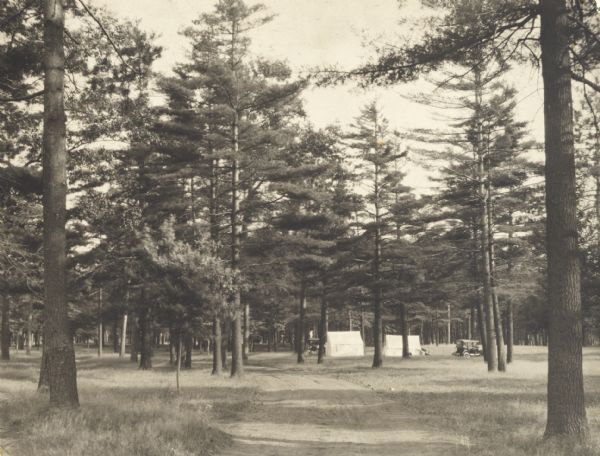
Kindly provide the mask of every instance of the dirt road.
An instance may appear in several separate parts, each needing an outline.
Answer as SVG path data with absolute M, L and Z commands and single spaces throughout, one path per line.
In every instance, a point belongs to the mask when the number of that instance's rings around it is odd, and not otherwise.
M 354 384 L 331 375 L 297 371 L 293 372 L 272 367 L 265 369 L 249 367 L 250 375 L 256 378 L 259 389 L 257 405 L 235 422 L 223 421 L 219 427 L 233 436 L 234 444 L 221 454 L 225 456 L 255 456 L 295 455 L 310 456 L 325 455 L 329 456 L 374 455 L 441 455 L 466 454 L 469 442 L 463 438 L 438 432 L 424 423 L 422 418 L 405 414 L 394 401 L 364 385 Z

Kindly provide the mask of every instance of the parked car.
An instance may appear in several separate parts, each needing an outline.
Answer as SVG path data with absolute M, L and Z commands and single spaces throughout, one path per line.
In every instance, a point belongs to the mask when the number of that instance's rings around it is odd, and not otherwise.
M 473 356 L 479 356 L 483 354 L 483 348 L 478 340 L 460 339 L 456 341 L 456 352 L 453 354 L 456 356 L 468 357 Z

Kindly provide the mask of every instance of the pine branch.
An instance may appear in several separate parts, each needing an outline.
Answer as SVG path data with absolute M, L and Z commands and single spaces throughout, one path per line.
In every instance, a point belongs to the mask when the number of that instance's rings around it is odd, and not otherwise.
M 17 102 L 30 100 L 38 97 L 44 94 L 44 90 L 43 90 L 30 94 L 8 98 L 0 98 L 0 103 Z

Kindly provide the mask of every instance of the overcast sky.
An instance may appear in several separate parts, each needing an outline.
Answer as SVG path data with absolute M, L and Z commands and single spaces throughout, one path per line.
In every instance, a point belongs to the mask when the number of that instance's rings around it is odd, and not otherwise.
M 396 43 L 399 35 L 413 39 L 419 35 L 418 18 L 426 14 L 417 0 L 407 0 L 401 9 L 397 0 L 261 0 L 275 16 L 274 20 L 253 33 L 253 52 L 266 57 L 287 60 L 292 68 L 300 74 L 310 68 L 337 65 L 350 68 L 365 61 L 372 53 L 369 44 Z M 430 89 L 428 85 L 420 82 L 391 87 L 363 90 L 346 86 L 308 89 L 304 95 L 306 110 L 310 121 L 319 127 L 337 123 L 343 127 L 351 123 L 365 104 L 372 99 L 378 99 L 393 128 L 403 131 L 421 127 L 427 128 L 439 121 L 440 114 L 420 105 L 408 102 L 404 96 Z M 159 72 L 168 73 L 173 64 L 185 60 L 188 42 L 178 34 L 201 13 L 213 11 L 214 0 L 90 0 L 96 6 L 104 6 L 121 17 L 139 21 L 142 28 L 159 34 L 158 43 L 164 47 L 163 55 L 156 67 Z M 519 117 L 529 122 L 534 137 L 541 141 L 543 132 L 542 83 L 538 71 L 525 68 L 514 71 L 514 84 L 519 88 Z M 420 170 L 412 168 L 407 183 L 423 190 L 430 185 Z

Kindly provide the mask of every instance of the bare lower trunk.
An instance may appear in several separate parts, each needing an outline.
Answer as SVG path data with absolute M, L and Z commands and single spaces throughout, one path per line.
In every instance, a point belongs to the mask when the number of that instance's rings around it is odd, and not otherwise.
M 304 363 L 304 353 L 306 341 L 305 340 L 305 324 L 306 302 L 306 295 L 305 282 L 303 278 L 301 285 L 300 293 L 299 312 L 299 316 L 298 320 L 296 337 L 297 363 Z
M 402 358 L 410 358 L 410 351 L 408 333 L 409 332 L 407 319 L 406 316 L 406 307 L 404 303 L 400 303 L 400 318 L 402 337 L 403 348 L 402 349 Z
M 189 330 L 185 332 L 185 335 L 184 342 L 186 354 L 185 355 L 185 361 L 184 368 L 187 369 L 191 369 L 192 367 L 192 363 L 193 341 L 193 337 L 192 333 Z
M 31 356 L 32 342 L 32 328 L 33 318 L 32 305 L 30 302 L 27 307 L 27 313 L 26 336 L 26 354 Z
M 213 331 L 213 342 L 212 365 L 212 375 L 221 375 L 222 371 L 221 367 L 222 367 L 221 357 L 222 343 L 221 320 L 218 316 L 214 316 L 213 319 L 212 329 Z
M 64 110 L 64 70 L 65 66 L 64 43 L 64 0 L 44 0 L 44 110 L 43 133 L 43 221 L 44 269 L 44 348 L 47 359 L 50 399 L 50 403 L 55 406 L 79 406 L 74 346 L 69 323 L 66 291 L 66 233 L 65 229 L 67 184 L 66 169 L 66 118 Z
M 1 329 L 2 332 L 1 337 L 1 359 L 6 361 L 10 360 L 10 345 L 11 341 L 10 326 L 10 301 L 8 296 L 4 295 L 2 299 L 1 318 L 2 316 Z
M 570 37 L 568 10 L 564 0 L 545 0 L 540 2 L 542 66 L 544 86 L 546 210 L 546 240 L 548 271 L 549 324 L 548 331 L 548 402 L 546 436 L 566 435 L 585 436 L 587 432 L 587 421 L 584 403 L 584 391 L 582 367 L 582 326 L 576 192 L 571 84 Z
M 326 295 L 325 291 L 323 291 L 321 299 L 320 319 L 319 326 L 319 341 L 318 358 L 317 363 L 319 364 L 323 363 L 326 353 L 326 348 L 328 328 L 328 304 Z
M 177 346 L 177 354 L 176 375 L 176 385 L 177 393 L 181 392 L 180 391 L 180 377 L 181 365 L 182 347 L 182 343 L 181 330 L 178 335 Z
M 128 316 L 126 312 L 123 314 L 122 321 L 121 334 L 120 347 L 120 351 L 119 355 L 121 359 L 125 357 L 126 349 L 127 327 L 127 324 Z
M 483 298 L 486 321 L 486 339 L 487 361 L 488 371 L 492 372 L 497 370 L 498 364 L 498 351 L 494 318 L 494 306 L 492 293 L 492 289 L 490 265 L 489 238 L 489 229 L 487 203 L 488 193 L 485 184 L 485 175 L 483 161 L 483 157 L 480 153 L 478 160 L 479 176 L 481 180 L 480 185 L 480 217 L 481 239 L 480 245 L 481 253 L 481 277 L 483 284 Z
M 139 321 L 140 327 L 140 363 L 139 367 L 144 370 L 151 369 L 152 367 L 152 358 L 153 344 L 150 324 L 149 311 L 147 308 L 143 308 L 140 313 L 140 317 Z M 142 288 L 142 305 L 145 305 L 145 295 L 144 288 Z
M 131 338 L 130 361 L 133 362 L 138 363 L 138 357 L 140 342 L 140 332 L 138 324 L 138 319 L 134 314 L 131 319 L 130 338 Z
M 228 357 L 227 356 L 229 344 L 231 337 L 231 324 L 229 320 L 225 320 L 223 323 L 223 328 L 225 329 L 225 333 L 222 337 L 222 348 L 221 352 L 222 360 L 222 369 L 225 370 L 228 368 L 227 361 Z
M 48 390 L 49 386 L 49 376 L 48 359 L 46 355 L 43 346 L 42 349 L 42 355 L 40 367 L 40 373 L 38 383 L 38 391 L 43 391 Z
M 482 297 L 478 295 L 477 311 L 477 315 L 480 341 L 482 346 L 483 352 L 483 359 L 487 362 L 488 351 L 487 350 L 487 338 L 486 321 L 484 308 L 480 298 Z
M 511 298 L 508 298 L 507 307 L 507 363 L 511 363 L 513 360 L 514 338 L 513 303 Z
M 248 355 L 251 349 L 250 344 L 250 306 L 248 302 L 246 302 L 243 307 L 244 310 L 243 315 L 244 319 L 243 336 L 243 359 L 248 361 Z

